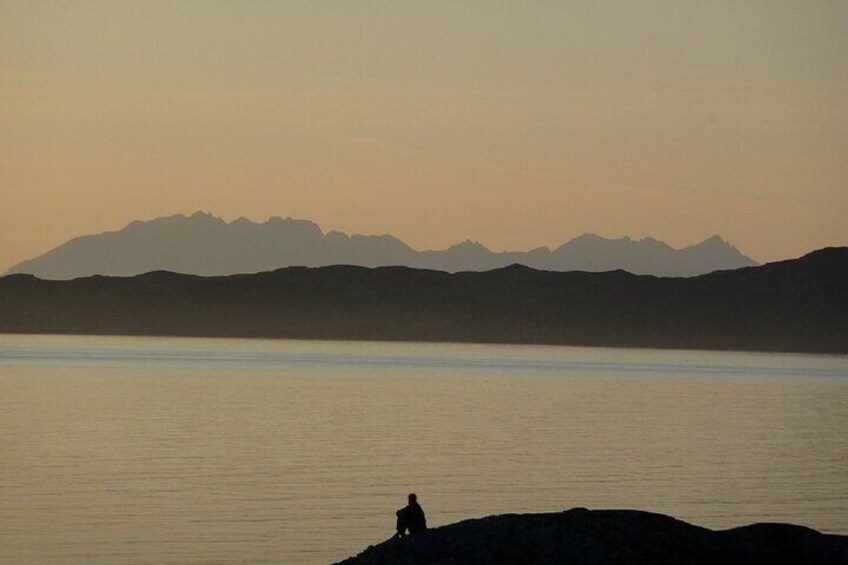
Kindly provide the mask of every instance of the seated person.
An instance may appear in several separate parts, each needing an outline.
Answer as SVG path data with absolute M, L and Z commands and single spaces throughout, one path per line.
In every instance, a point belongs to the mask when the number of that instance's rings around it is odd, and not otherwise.
M 404 536 L 408 530 L 409 534 L 413 534 L 425 531 L 427 529 L 424 511 L 418 503 L 416 494 L 412 493 L 408 495 L 408 505 L 396 512 L 397 518 L 397 530 L 396 537 L 400 538 Z

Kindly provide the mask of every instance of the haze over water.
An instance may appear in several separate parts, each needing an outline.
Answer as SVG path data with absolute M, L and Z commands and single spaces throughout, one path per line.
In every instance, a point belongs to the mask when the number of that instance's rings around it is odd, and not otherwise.
M 406 492 L 417 491 L 431 527 L 493 513 L 557 511 L 573 507 L 642 509 L 666 513 L 702 526 L 724 528 L 762 521 L 794 522 L 832 533 L 848 534 L 848 436 L 848 358 L 836 356 L 502 346 L 0 335 L 0 560 L 4 563 L 135 563 L 140 562 L 325 563 L 351 555 L 392 535 L 395 509 L 404 504 Z

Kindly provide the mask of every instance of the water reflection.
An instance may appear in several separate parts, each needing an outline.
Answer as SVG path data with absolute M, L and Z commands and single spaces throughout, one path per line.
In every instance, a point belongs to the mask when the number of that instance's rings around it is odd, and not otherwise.
M 392 535 L 398 498 L 412 491 L 426 498 L 428 523 L 433 526 L 490 513 L 559 510 L 573 506 L 635 508 L 664 512 L 708 527 L 726 527 L 757 521 L 792 521 L 826 531 L 848 533 L 848 497 L 843 486 L 848 456 L 848 363 L 842 357 L 532 347 L 169 339 L 0 336 L 0 562 L 86 562 L 102 563 L 211 561 L 327 563 Z

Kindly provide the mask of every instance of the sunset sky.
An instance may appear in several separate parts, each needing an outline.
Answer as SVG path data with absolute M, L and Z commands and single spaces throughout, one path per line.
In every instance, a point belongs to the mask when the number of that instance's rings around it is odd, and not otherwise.
M 757 261 L 791 258 L 823 246 L 848 245 L 848 2 L 836 0 L 501 2 L 306 1 L 302 2 L 90 1 L 69 2 L 0 1 L 0 272 L 78 235 L 119 229 L 133 220 L 204 210 L 229 220 L 244 216 L 260 222 L 272 216 L 312 219 L 323 228 L 366 234 L 393 233 L 417 249 L 442 248 L 467 238 L 497 250 L 555 246 L 587 231 L 610 237 L 656 237 L 680 248 L 719 233 Z

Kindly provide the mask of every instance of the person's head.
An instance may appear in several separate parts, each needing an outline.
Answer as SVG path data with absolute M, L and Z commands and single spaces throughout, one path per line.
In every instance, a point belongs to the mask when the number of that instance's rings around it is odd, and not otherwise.
M 417 497 L 415 493 L 410 493 L 408 496 L 408 500 L 409 504 L 411 504 L 417 502 Z

